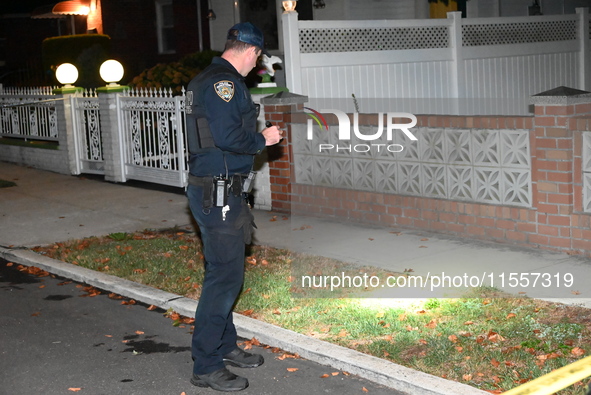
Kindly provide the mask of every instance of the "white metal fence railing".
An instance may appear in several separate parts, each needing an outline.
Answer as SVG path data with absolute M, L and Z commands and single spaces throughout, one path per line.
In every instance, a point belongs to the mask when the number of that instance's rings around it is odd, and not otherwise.
M 155 89 L 151 90 L 129 90 L 126 95 L 119 96 L 118 103 L 120 114 L 123 145 L 125 174 L 127 178 L 181 187 L 186 185 L 187 176 L 184 105 L 185 101 L 184 90 L 182 96 L 173 96 L 171 90 Z
M 58 131 L 56 115 L 56 97 L 52 93 L 52 88 L 48 87 L 42 87 L 38 88 L 4 88 L 0 90 L 0 137 L 12 137 L 27 140 L 35 140 L 58 141 Z
M 96 90 L 87 90 L 77 95 L 71 97 L 73 112 L 74 136 L 76 149 L 78 173 L 104 174 L 104 166 L 103 144 L 100 123 L 100 110 L 99 101 Z

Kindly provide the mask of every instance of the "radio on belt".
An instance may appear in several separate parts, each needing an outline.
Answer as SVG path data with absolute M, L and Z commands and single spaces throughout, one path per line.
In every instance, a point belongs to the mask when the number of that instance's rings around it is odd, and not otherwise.
M 256 176 L 256 172 L 252 171 L 250 171 L 247 178 L 245 179 L 243 184 L 242 191 L 244 193 L 250 193 L 252 190 L 254 184 L 254 180 Z
M 223 178 L 215 177 L 214 182 L 213 199 L 215 207 L 223 207 L 227 205 L 228 187 L 228 180 Z

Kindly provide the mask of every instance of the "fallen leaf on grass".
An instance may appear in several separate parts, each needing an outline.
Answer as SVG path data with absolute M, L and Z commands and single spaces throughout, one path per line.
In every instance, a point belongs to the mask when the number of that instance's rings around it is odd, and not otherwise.
M 433 329 L 436 327 L 437 327 L 437 323 L 435 319 L 432 319 L 430 322 L 425 325 L 426 328 Z
M 472 374 L 466 374 L 461 377 L 466 381 L 468 381 L 472 380 Z
M 571 350 L 571 354 L 575 356 L 581 356 L 585 354 L 585 350 L 581 349 L 583 348 L 576 347 Z
M 488 336 L 488 340 L 492 342 L 496 342 L 503 341 L 506 339 L 504 337 L 497 333 L 492 331 L 489 331 Z
M 512 313 L 509 313 L 506 318 L 508 319 L 516 317 L 516 314 Z

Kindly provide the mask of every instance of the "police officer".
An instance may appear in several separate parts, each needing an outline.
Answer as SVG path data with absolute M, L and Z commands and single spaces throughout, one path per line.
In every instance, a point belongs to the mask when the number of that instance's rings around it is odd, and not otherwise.
M 281 140 L 282 132 L 275 126 L 269 127 L 258 133 L 256 127 L 257 110 L 243 79 L 255 66 L 259 57 L 264 50 L 264 39 L 261 31 L 250 23 L 239 23 L 229 30 L 225 49 L 222 55 L 213 59 L 211 64 L 189 83 L 187 93 L 187 135 L 190 155 L 189 162 L 190 173 L 187 194 L 191 211 L 200 229 L 205 261 L 205 274 L 200 298 L 195 316 L 195 327 L 192 339 L 193 375 L 191 379 L 192 384 L 221 391 L 240 391 L 248 386 L 247 379 L 236 375 L 227 369 L 226 365 L 238 367 L 258 367 L 264 362 L 262 355 L 248 353 L 237 346 L 237 335 L 232 319 L 232 309 L 242 287 L 244 274 L 245 245 L 251 242 L 253 218 L 245 198 L 252 173 L 254 157 L 267 146 L 276 144 Z

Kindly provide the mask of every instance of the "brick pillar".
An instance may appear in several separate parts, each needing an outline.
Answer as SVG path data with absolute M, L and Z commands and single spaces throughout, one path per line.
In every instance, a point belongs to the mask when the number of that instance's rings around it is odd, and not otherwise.
M 56 117 L 58 132 L 59 151 L 64 152 L 67 163 L 67 168 L 72 175 L 77 175 L 81 172 L 78 163 L 76 142 L 76 138 L 74 134 L 76 132 L 73 120 L 73 114 L 75 110 L 72 107 L 73 102 L 71 97 L 75 96 L 78 88 L 70 89 L 59 88 L 55 90 L 56 98 L 61 100 L 56 101 Z
M 576 160 L 576 150 L 581 148 L 575 145 L 576 137 L 569 127 L 569 120 L 583 111 L 589 111 L 589 93 L 571 88 L 561 87 L 533 96 L 532 101 L 535 106 L 534 128 L 532 144 L 532 174 L 534 206 L 537 210 L 537 234 L 530 236 L 530 241 L 541 246 L 550 246 L 568 249 L 572 248 L 572 239 L 573 213 L 577 211 L 575 202 L 578 198 L 575 185 L 580 183 L 581 173 L 580 160 Z
M 268 152 L 271 192 L 272 201 L 271 205 L 273 210 L 283 212 L 287 212 L 291 211 L 291 202 L 292 184 L 295 180 L 293 155 L 292 136 L 292 116 L 297 113 L 302 113 L 304 105 L 309 99 L 305 96 L 299 95 L 287 92 L 281 92 L 261 99 L 261 104 L 264 105 L 264 109 L 267 121 L 277 125 L 284 131 L 284 139 L 281 143 L 267 148 Z
M 125 182 L 126 178 L 124 164 L 123 138 L 122 133 L 119 127 L 119 114 L 117 102 L 117 97 L 124 87 L 120 87 L 120 89 L 113 89 L 101 88 L 97 89 L 99 99 L 100 117 L 100 123 L 102 139 L 105 168 L 105 180 L 113 182 Z

